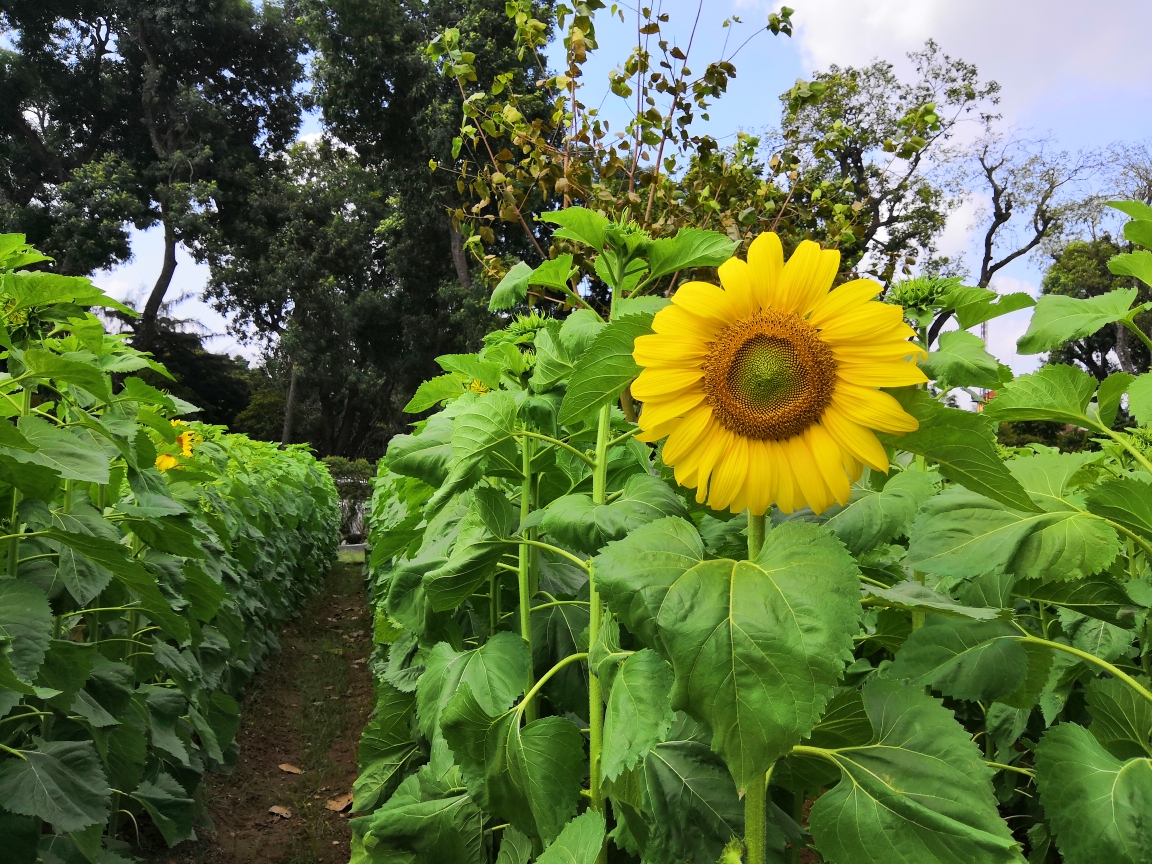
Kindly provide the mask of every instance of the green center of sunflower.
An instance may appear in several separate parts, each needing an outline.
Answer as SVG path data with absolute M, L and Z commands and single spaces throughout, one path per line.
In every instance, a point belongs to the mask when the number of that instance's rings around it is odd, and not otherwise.
M 797 315 L 770 310 L 762 310 L 733 324 L 718 334 L 704 363 L 704 387 L 715 416 L 729 430 L 749 438 L 779 440 L 794 437 L 819 420 L 831 399 L 836 379 L 836 364 L 829 346 L 820 340 L 816 330 Z

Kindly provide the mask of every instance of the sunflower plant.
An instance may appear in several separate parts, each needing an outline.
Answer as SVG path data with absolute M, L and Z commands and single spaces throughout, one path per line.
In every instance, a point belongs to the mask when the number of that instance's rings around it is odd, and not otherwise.
M 389 444 L 372 497 L 370 579 L 375 610 L 377 710 L 364 732 L 354 806 L 354 862 L 750 862 L 1138 862 L 1147 858 L 1147 802 L 1152 799 L 1152 374 L 1116 373 L 1103 382 L 1064 364 L 1013 379 L 966 328 L 927 344 L 930 324 L 945 313 L 968 327 L 1022 301 L 950 284 L 922 291 L 923 308 L 904 311 L 872 280 L 842 280 L 836 251 L 801 242 L 787 259 L 779 237 L 763 232 L 741 254 L 726 236 L 688 227 L 665 239 L 591 209 L 572 207 L 544 216 L 579 254 L 514 268 L 493 294 L 493 306 L 511 308 L 538 284 L 569 297 L 569 314 L 516 316 L 476 354 L 440 357 L 444 374 L 427 382 L 408 408 L 423 417 Z M 1087 300 L 1041 297 L 1019 350 L 1038 354 L 1115 323 L 1150 341 L 1136 325 L 1135 288 Z M 997 445 L 997 423 L 1052 420 L 1087 430 L 1091 446 L 1077 452 Z M 955 388 L 982 388 L 993 372 L 997 388 L 977 412 L 948 407 Z M 1114 258 L 1111 269 L 1152 284 L 1152 250 Z M 1123 203 L 1134 243 L 1152 237 L 1152 208 Z M 671 271 L 696 273 L 667 296 L 652 290 Z M 606 298 L 582 292 L 592 274 L 612 289 Z

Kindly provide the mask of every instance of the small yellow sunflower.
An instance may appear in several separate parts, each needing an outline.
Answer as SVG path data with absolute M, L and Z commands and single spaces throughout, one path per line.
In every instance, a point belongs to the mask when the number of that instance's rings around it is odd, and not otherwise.
M 927 381 L 915 362 L 925 351 L 907 340 L 916 334 L 903 320 L 901 308 L 873 300 L 883 288 L 873 280 L 856 280 L 829 291 L 839 266 L 839 253 L 805 240 L 785 265 L 781 242 L 775 233 L 764 233 L 750 245 L 746 262 L 732 258 L 718 269 L 723 288 L 695 281 L 679 287 L 670 304 L 655 315 L 652 334 L 637 338 L 633 356 L 643 370 L 630 389 L 643 404 L 640 439 L 651 443 L 667 437 L 662 456 L 682 486 L 697 488 L 697 500 L 714 508 L 763 515 L 774 502 L 786 513 L 807 506 L 819 514 L 835 502 L 845 504 L 864 464 L 887 473 L 889 459 L 872 430 L 904 434 L 918 425 L 882 387 L 906 386 Z
M 166 454 L 161 454 L 156 457 L 155 464 L 160 471 L 166 471 L 176 466 L 178 462 L 174 456 Z

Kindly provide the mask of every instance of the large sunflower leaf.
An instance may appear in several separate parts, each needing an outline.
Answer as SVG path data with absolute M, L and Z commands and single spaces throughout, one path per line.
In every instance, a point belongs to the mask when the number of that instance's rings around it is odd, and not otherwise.
M 590 617 L 587 605 L 565 604 L 534 611 L 531 615 L 533 665 L 537 679 L 566 657 L 581 650 L 580 645 L 582 635 L 588 627 Z M 542 692 L 558 711 L 574 713 L 582 717 L 586 715 L 588 707 L 588 670 L 584 663 L 571 663 L 552 676 L 545 684 Z
M 58 832 L 78 831 L 90 825 L 102 822 L 107 818 L 111 794 L 94 746 L 90 741 L 65 741 L 47 742 L 36 739 L 37 750 L 21 750 L 22 759 L 5 759 L 0 765 L 0 797 L 6 809 L 19 815 L 36 816 L 52 824 Z
M 849 504 L 841 508 L 831 508 L 831 514 L 824 523 L 848 549 L 854 555 L 858 555 L 892 539 L 905 531 L 914 519 L 920 507 L 936 492 L 937 480 L 932 474 L 916 471 L 904 471 L 890 478 L 879 492 L 871 490 L 853 490 L 853 497 Z
M 184 840 L 195 839 L 193 824 L 195 803 L 187 794 L 183 787 L 168 774 L 161 772 L 155 779 L 141 783 L 131 796 L 145 807 L 157 827 L 170 847 Z
M 1027 332 L 1017 341 L 1017 350 L 1022 354 L 1035 354 L 1054 350 L 1067 341 L 1091 335 L 1107 325 L 1121 320 L 1126 316 L 1138 293 L 1136 288 L 1114 290 L 1106 294 L 1085 299 L 1075 298 L 1059 295 L 1046 295 L 1039 298 Z
M 1114 522 L 1152 542 L 1152 483 L 1144 482 L 1129 474 L 1108 480 L 1091 488 L 1085 503 L 1089 511 Z
M 371 816 L 370 833 L 385 845 L 416 852 L 418 862 L 452 862 L 456 864 L 485 864 L 487 859 L 483 842 L 483 814 L 468 794 L 450 794 L 421 781 L 421 777 L 414 775 L 405 780 L 393 796 Z
M 517 427 L 517 407 L 515 397 L 509 391 L 494 391 L 470 404 L 454 416 L 451 440 L 452 448 L 452 464 L 444 482 L 429 501 L 429 508 L 436 510 L 454 494 L 474 484 L 479 477 L 479 471 L 485 458 L 494 453 L 511 467 L 516 469 L 514 434 Z
M 911 530 L 907 562 L 917 569 L 944 576 L 969 578 L 991 573 L 1010 573 L 1022 578 L 1035 578 L 1047 581 L 1081 579 L 1099 572 L 1110 564 L 1117 554 L 1118 540 L 1114 529 L 1097 516 L 1077 510 L 1058 510 L 1050 512 L 1021 512 L 964 489 L 950 489 L 926 503 Z
M 680 229 L 674 237 L 658 239 L 650 245 L 648 257 L 651 270 L 649 280 L 679 271 L 700 267 L 718 267 L 733 255 L 739 243 L 722 234 L 704 229 L 686 227 Z
M 598 252 L 603 248 L 605 240 L 604 231 L 611 224 L 606 217 L 597 212 L 583 207 L 574 206 L 560 210 L 542 214 L 539 218 L 543 221 L 560 225 L 562 227 L 553 231 L 553 237 L 577 240 Z
M 1037 784 L 1047 820 L 1054 830 L 1058 847 L 1067 864 L 1095 864 L 1104 860 L 1116 864 L 1146 864 L 1152 845 L 1152 822 L 1147 818 L 1152 809 L 1152 758 L 1137 758 L 1121 761 L 1107 751 L 1087 729 L 1071 723 L 1063 723 L 1047 731 L 1037 747 L 1035 757 Z
M 475 490 L 468 512 L 461 521 L 455 544 L 446 562 L 423 576 L 425 592 L 435 611 L 447 611 L 461 604 L 494 572 L 501 557 L 510 548 L 504 540 L 514 531 L 518 520 L 507 497 L 496 489 L 483 488 Z
M 877 433 L 880 440 L 887 446 L 922 455 L 938 464 L 942 476 L 971 490 L 1017 509 L 1031 511 L 1039 509 L 1009 471 L 997 453 L 993 426 L 984 415 L 945 407 L 932 398 L 926 391 L 909 387 L 891 391 L 907 412 L 917 419 L 920 427 L 915 431 L 901 435 Z
M 36 447 L 35 452 L 26 452 L 21 449 L 10 449 L 7 455 L 19 462 L 28 462 L 48 468 L 59 473 L 63 478 L 96 483 L 107 483 L 109 479 L 109 455 L 89 438 L 85 438 L 71 430 L 58 427 L 40 417 L 26 416 L 18 419 L 18 428 L 29 444 Z
M 863 690 L 864 705 L 875 732 L 871 744 L 824 750 L 824 756 L 840 767 L 842 781 L 818 799 L 811 812 L 810 825 L 818 850 L 833 864 L 942 864 L 968 864 L 1024 864 L 1018 845 L 998 813 L 991 783 L 992 773 L 967 733 L 941 704 L 918 689 L 890 681 L 872 679 Z
M 1009 421 L 1052 421 L 1080 426 L 1096 425 L 1087 416 L 1088 406 L 1096 390 L 1097 382 L 1095 378 L 1082 370 L 1068 365 L 1060 364 L 1043 367 L 1037 372 L 1021 376 L 1007 384 L 985 405 L 983 414 L 994 423 Z
M 590 495 L 578 494 L 564 496 L 552 502 L 544 512 L 542 526 L 545 532 L 566 547 L 594 555 L 609 541 L 622 539 L 632 530 L 663 517 L 677 516 L 687 518 L 687 511 L 681 499 L 662 479 L 646 474 L 637 474 L 628 479 L 620 497 L 607 504 L 595 505 Z
M 377 702 L 375 714 L 362 732 L 359 748 L 360 774 L 353 787 L 354 812 L 369 812 L 391 793 L 401 778 L 401 772 L 418 748 L 410 727 L 410 716 L 416 701 L 413 694 L 402 692 L 386 682 L 377 681 Z
M 663 647 L 675 673 L 673 705 L 707 722 L 714 733 L 713 748 L 725 759 L 740 789 L 762 780 L 768 768 L 814 727 L 852 653 L 852 636 L 857 633 L 860 612 L 858 570 L 842 545 L 824 529 L 807 523 L 795 522 L 779 526 L 770 533 L 756 562 L 705 561 L 682 574 L 669 588 L 659 608 L 656 624 Z
M 650 749 L 662 740 L 672 724 L 674 717 L 670 701 L 673 678 L 667 663 L 651 649 L 645 649 L 626 658 L 612 680 L 604 716 L 601 770 L 604 777 L 612 781 L 624 770 L 636 767 Z
M 504 817 L 516 828 L 547 843 L 555 839 L 568 819 L 576 813 L 584 770 L 583 738 L 578 727 L 567 719 L 554 716 L 541 719 L 520 727 L 521 712 L 513 709 L 495 718 L 485 712 L 466 684 L 462 684 L 444 710 L 441 723 L 443 733 L 461 770 L 471 795 L 487 809 Z
M 633 531 L 623 540 L 610 543 L 594 561 L 596 578 L 600 593 L 625 626 L 644 643 L 664 653 L 656 624 L 657 615 L 669 589 L 684 573 L 704 559 L 704 547 L 699 535 L 689 521 L 671 517 L 652 522 Z
M 616 397 L 641 371 L 632 357 L 635 339 L 639 336 L 650 333 L 653 317 L 650 313 L 625 317 L 612 321 L 598 333 L 588 348 L 579 355 L 569 381 L 558 419 L 561 424 L 570 424 L 584 417 Z
M 1046 583 L 1038 579 L 1017 580 L 1011 590 L 1012 595 L 1034 602 L 1041 602 L 1068 609 L 1113 625 L 1129 627 L 1134 627 L 1137 608 L 1122 585 L 1103 576 L 1098 576 L 1090 579 L 1067 582 L 1062 581 Z
M 389 468 L 398 474 L 417 478 L 433 486 L 439 486 L 447 476 L 452 457 L 452 417 L 444 411 L 430 417 L 424 427 L 418 434 L 393 436 L 387 447 L 387 459 Z
M 1094 678 L 1087 683 L 1086 703 L 1093 720 L 1088 729 L 1099 743 L 1114 756 L 1120 759 L 1152 757 L 1152 705 L 1123 681 L 1113 678 Z
M 532 272 L 531 266 L 521 261 L 512 267 L 495 288 L 490 299 L 489 310 L 496 311 L 508 309 L 525 300 L 527 295 L 528 280 Z

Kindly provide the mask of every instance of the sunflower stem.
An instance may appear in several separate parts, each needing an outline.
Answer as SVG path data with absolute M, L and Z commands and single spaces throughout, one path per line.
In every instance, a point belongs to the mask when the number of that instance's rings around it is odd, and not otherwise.
M 603 707 L 600 680 L 589 663 L 589 709 L 590 773 L 589 788 L 592 808 L 603 812 L 603 801 L 600 784 L 600 772 L 603 737 Z M 611 416 L 611 403 L 600 408 L 596 447 L 596 462 L 593 475 L 593 502 L 598 505 L 604 504 L 606 496 L 607 463 Z M 595 572 L 593 566 L 589 571 L 589 651 L 597 643 L 602 614 L 602 609 L 595 580 Z M 604 859 L 605 851 L 602 846 L 598 861 Z
M 765 819 L 767 782 L 760 781 L 749 784 L 745 791 L 745 834 L 746 864 L 765 864 Z
M 518 582 L 521 635 L 528 648 L 531 657 L 532 640 L 531 625 L 531 599 L 530 571 L 531 555 L 530 548 L 526 543 L 518 546 Z M 532 496 L 532 479 L 531 466 L 533 446 L 533 438 L 526 437 L 521 440 L 522 469 L 523 479 L 521 491 L 520 510 L 521 523 L 531 514 Z M 525 712 L 525 722 L 530 723 L 537 719 L 537 710 L 535 702 L 528 702 Z M 526 679 L 526 691 L 532 691 L 534 683 L 534 672 L 529 662 Z
M 755 561 L 763 547 L 766 534 L 766 514 L 756 515 L 749 513 L 748 518 L 748 561 Z

